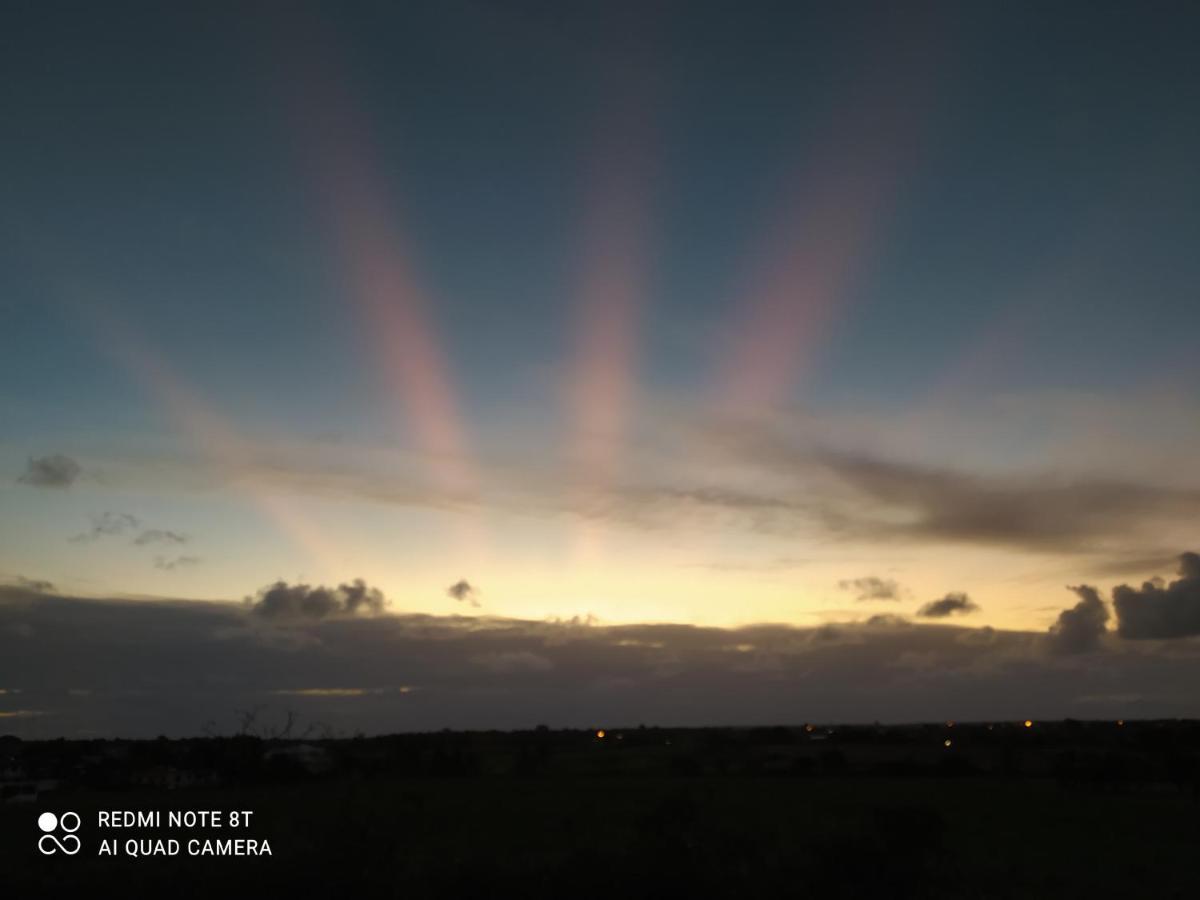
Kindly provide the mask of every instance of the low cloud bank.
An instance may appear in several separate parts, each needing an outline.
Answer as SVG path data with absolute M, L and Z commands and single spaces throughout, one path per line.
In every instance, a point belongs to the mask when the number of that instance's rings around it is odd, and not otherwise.
M 0 690 L 0 711 L 21 709 L 37 715 L 4 718 L 1 730 L 29 736 L 139 736 L 199 734 L 214 722 L 218 731 L 236 729 L 236 711 L 259 707 L 327 724 L 342 733 L 443 729 L 655 723 L 667 725 L 794 723 L 806 721 L 875 721 L 1200 716 L 1200 641 L 1119 640 L 1114 633 L 1097 632 L 1099 596 L 1077 587 L 1078 602 L 1049 634 L 907 622 L 891 615 L 809 629 L 770 624 L 725 628 L 666 624 L 602 625 L 588 619 L 552 621 L 388 613 L 384 596 L 359 579 L 334 588 L 276 582 L 241 604 L 158 600 L 134 601 L 80 599 L 18 585 L 0 587 Z M 1089 648 L 1103 652 L 1065 654 L 1063 648 Z

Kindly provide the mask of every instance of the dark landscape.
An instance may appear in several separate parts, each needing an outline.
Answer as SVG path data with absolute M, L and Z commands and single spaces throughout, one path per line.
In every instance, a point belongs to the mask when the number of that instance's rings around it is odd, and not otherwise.
M 241 735 L 180 740 L 25 741 L 1 737 L 4 779 L 0 821 L 6 884 L 18 897 L 83 892 L 102 878 L 146 896 L 209 896 L 224 890 L 409 897 L 808 896 L 839 897 L 1192 897 L 1200 888 L 1200 877 L 1190 862 L 1200 835 L 1200 723 L 1192 721 L 1065 721 L 878 725 L 681 729 L 647 727 L 499 732 L 453 732 L 304 740 Z M 270 857 L 97 857 L 95 814 L 102 810 L 254 810 L 249 836 L 270 842 Z M 78 811 L 84 850 L 72 859 L 38 856 L 35 820 L 42 808 Z M 114 830 L 120 842 L 172 837 L 165 828 Z

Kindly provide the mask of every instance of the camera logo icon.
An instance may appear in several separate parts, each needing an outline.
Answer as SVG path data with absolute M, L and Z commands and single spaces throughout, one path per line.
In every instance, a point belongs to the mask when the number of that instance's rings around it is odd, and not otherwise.
M 80 828 L 80 816 L 74 812 L 65 812 L 59 815 L 52 812 L 44 812 L 37 818 L 38 826 L 43 833 L 38 842 L 39 851 L 45 855 L 53 855 L 60 852 L 68 856 L 77 854 L 81 848 L 81 840 L 73 833 Z M 61 838 L 55 832 L 61 827 L 63 834 Z

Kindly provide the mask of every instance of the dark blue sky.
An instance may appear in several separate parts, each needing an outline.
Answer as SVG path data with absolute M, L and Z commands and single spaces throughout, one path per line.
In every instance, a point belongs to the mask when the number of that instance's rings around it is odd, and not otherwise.
M 4 13 L 2 158 L 5 240 L 0 272 L 5 321 L 3 380 L 28 386 L 5 397 L 6 413 L 27 424 L 123 404 L 124 386 L 96 352 L 94 336 L 55 304 L 53 280 L 64 274 L 102 295 L 205 389 L 234 401 L 233 413 L 303 415 L 328 403 L 331 418 L 355 420 L 338 396 L 371 390 L 356 332 L 285 97 L 290 66 L 316 45 L 369 119 L 381 189 L 403 228 L 455 376 L 472 408 L 507 399 L 537 367 L 562 365 L 571 352 L 570 327 L 593 153 L 607 104 L 646 103 L 649 128 L 620 139 L 643 142 L 650 169 L 648 262 L 640 285 L 639 382 L 700 389 L 719 375 L 722 337 L 751 299 L 738 293 L 760 247 L 768 246 L 792 184 L 854 149 L 836 146 L 847 103 L 908 104 L 912 147 L 878 154 L 899 171 L 844 284 L 810 384 L 817 402 L 905 402 L 916 397 L 1017 305 L 1033 305 L 996 382 L 1108 387 L 1186 363 L 1199 317 L 1195 239 L 1200 233 L 1198 18 L 1186 4 L 955 4 L 928 14 L 889 15 L 867 3 L 836 11 L 793 4 L 663 4 L 653 10 L 605 4 L 330 4 L 300 22 L 295 5 L 155 4 L 18 3 Z M 888 69 L 914 53 L 928 58 L 921 74 Z M 849 140 L 892 140 L 852 126 Z

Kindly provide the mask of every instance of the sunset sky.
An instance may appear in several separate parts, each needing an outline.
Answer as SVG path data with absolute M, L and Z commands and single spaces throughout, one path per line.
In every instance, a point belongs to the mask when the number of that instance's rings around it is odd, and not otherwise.
M 267 586 L 365 583 L 383 594 L 389 613 L 622 627 L 865 624 L 879 616 L 1043 634 L 1095 584 L 1107 611 L 1114 585 L 1200 577 L 1179 554 L 1200 549 L 1200 253 L 1200 15 L 1187 3 L 764 4 L 467 2 L 439 3 L 8 3 L 0 20 L 0 579 L 15 598 L 262 602 Z M 522 643 L 496 670 L 542 671 Z M 23 679 L 0 665 L 0 694 Z

